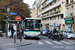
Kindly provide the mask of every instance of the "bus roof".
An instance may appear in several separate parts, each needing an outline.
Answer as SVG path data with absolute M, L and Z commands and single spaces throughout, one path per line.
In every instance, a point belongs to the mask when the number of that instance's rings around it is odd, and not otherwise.
M 34 19 L 41 20 L 39 18 L 24 18 L 27 19 Z

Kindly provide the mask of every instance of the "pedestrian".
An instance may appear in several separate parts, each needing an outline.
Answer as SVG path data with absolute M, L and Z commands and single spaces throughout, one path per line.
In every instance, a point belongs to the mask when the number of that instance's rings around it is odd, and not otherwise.
M 15 31 L 13 27 L 15 26 L 13 24 L 10 28 L 11 32 L 11 34 L 10 38 L 13 38 L 13 35 Z
M 20 33 L 22 37 L 23 35 L 23 28 L 21 26 Z

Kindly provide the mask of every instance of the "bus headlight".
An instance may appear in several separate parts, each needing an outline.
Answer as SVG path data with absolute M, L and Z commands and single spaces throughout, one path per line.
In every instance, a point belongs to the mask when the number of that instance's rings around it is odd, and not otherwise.
M 24 32 L 25 34 L 25 31 Z

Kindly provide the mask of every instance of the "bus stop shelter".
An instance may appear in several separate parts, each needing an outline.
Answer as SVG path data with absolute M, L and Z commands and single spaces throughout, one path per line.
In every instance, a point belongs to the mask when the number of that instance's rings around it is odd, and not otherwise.
M 20 25 L 18 21 L 16 20 L 2 20 L 6 22 L 5 26 L 6 34 L 6 38 L 7 38 L 11 35 L 11 31 L 9 31 L 9 27 L 10 25 L 14 25 L 15 32 L 13 33 L 17 35 L 17 37 L 18 39 L 20 35 L 19 34 L 19 30 L 20 26 L 19 28 Z

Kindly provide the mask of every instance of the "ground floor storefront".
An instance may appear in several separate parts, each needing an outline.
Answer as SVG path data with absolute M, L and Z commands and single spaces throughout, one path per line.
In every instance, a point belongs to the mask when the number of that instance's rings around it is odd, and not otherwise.
M 65 30 L 65 25 L 64 24 L 60 24 L 52 25 L 55 23 L 51 24 L 44 24 L 42 25 L 42 29 L 53 30 L 55 29 L 53 28 L 57 28 L 57 30 Z
M 67 17 L 69 18 L 64 18 L 65 22 L 65 30 L 68 31 L 74 31 L 74 21 L 73 17 Z
M 70 31 L 75 31 L 75 21 L 74 23 L 75 19 L 74 17 L 66 17 L 68 18 L 64 18 L 64 20 L 56 20 L 52 21 L 54 20 L 50 21 L 42 21 L 42 25 L 43 25 L 42 29 L 54 30 L 52 29 L 57 28 L 57 30 L 61 30 Z

